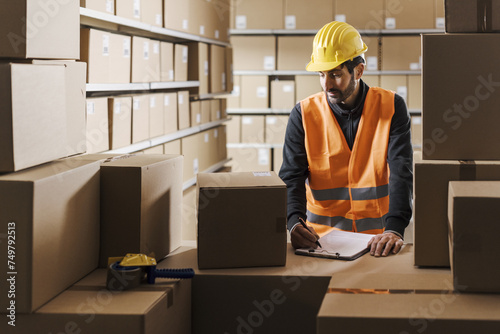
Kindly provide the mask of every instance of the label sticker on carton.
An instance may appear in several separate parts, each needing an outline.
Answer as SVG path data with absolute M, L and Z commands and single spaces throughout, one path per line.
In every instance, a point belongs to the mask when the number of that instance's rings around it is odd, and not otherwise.
M 124 38 L 123 41 L 123 57 L 126 58 L 130 58 L 131 50 L 131 42 L 130 38 Z
M 106 0 L 106 4 L 105 5 L 106 11 L 112 14 L 114 14 L 114 0 Z
M 160 43 L 156 41 L 154 42 L 153 43 L 153 53 L 155 54 L 159 54 L 160 52 Z
M 214 138 L 218 138 L 218 129 L 215 129 L 214 132 Z
M 169 106 L 170 102 L 170 97 L 169 95 L 165 95 L 164 98 L 164 106 Z
M 265 86 L 258 86 L 256 92 L 257 97 L 260 98 L 266 98 L 267 96 L 267 87 Z
M 143 46 L 143 54 L 144 60 L 148 60 L 149 58 L 149 41 L 144 41 Z
M 207 133 L 204 134 L 204 139 L 205 143 L 208 143 L 209 141 L 209 134 Z
M 420 70 L 420 63 L 416 62 L 412 63 L 410 63 L 410 70 Z
M 117 115 L 121 114 L 121 103 L 119 102 L 115 102 L 114 105 L 114 114 L 118 114 Z
M 342 22 L 346 22 L 346 15 L 344 14 L 336 14 L 335 17 L 335 21 Z
M 265 56 L 264 59 L 264 63 L 263 65 L 265 70 L 274 70 L 275 68 L 275 57 L 273 56 Z
M 204 60 L 204 75 L 207 76 L 209 75 L 209 63 L 207 59 L 205 62 Z
M 134 0 L 133 7 L 133 13 L 134 17 L 140 19 L 140 12 L 141 4 L 140 0 Z
M 95 114 L 95 103 L 90 101 L 88 102 L 87 103 L 87 114 L 91 115 Z
M 271 173 L 269 172 L 253 172 L 253 175 L 256 177 L 262 177 L 271 176 Z
M 102 55 L 105 56 L 109 56 L 109 48 L 110 36 L 106 34 L 105 33 L 102 37 L 103 39 L 102 44 L 103 42 L 103 50 Z
M 405 86 L 398 86 L 396 91 L 398 95 L 400 95 L 406 102 L 407 98 L 407 87 Z
M 293 85 L 284 85 L 282 88 L 283 92 L 286 93 L 292 93 L 293 91 Z
M 182 50 L 182 61 L 183 63 L 187 63 L 188 61 L 188 48 L 186 47 L 185 46 Z
M 174 70 L 170 69 L 172 70 L 169 70 L 168 74 L 169 80 L 173 80 L 174 78 Z
M 236 29 L 246 29 L 247 27 L 247 19 L 246 15 L 237 15 L 235 18 L 235 25 Z
M 140 108 L 140 100 L 137 98 L 133 98 L 133 109 L 135 110 L 139 110 Z
M 196 122 L 197 124 L 201 123 L 201 114 L 197 113 L 199 114 L 196 114 Z
M 156 97 L 152 96 L 150 98 L 150 108 L 154 108 L 156 105 Z
M 220 35 L 219 30 L 215 30 L 215 38 L 218 39 L 220 38 Z
M 277 118 L 272 116 L 266 116 L 266 124 L 273 125 L 277 123 Z
M 199 163 L 198 158 L 195 158 L 193 161 L 193 172 L 195 175 L 199 173 Z
M 412 116 L 411 119 L 412 124 L 417 125 L 423 124 L 422 123 L 422 117 L 420 116 Z
M 189 21 L 186 19 L 185 18 L 182 22 L 182 29 L 184 30 L 188 30 L 189 25 Z
M 289 15 L 285 16 L 285 29 L 296 29 L 296 16 L 294 15 Z
M 439 29 L 444 29 L 445 27 L 445 18 L 443 17 L 437 17 L 436 20 L 436 28 Z
M 205 27 L 204 25 L 200 25 L 200 27 L 199 31 L 200 35 L 203 35 L 201 36 L 205 35 Z
M 224 71 L 222 74 L 221 72 L 221 74 L 222 90 L 225 91 L 226 89 L 226 76 Z
M 258 151 L 258 164 L 261 165 L 269 165 L 269 153 L 268 149 L 263 148 L 259 148 Z
M 247 117 L 243 116 L 242 119 L 242 124 L 246 125 L 250 125 L 253 124 L 253 118 L 251 117 Z
M 178 103 L 180 104 L 184 104 L 184 96 L 183 94 L 179 94 L 178 97 Z
M 377 71 L 378 69 L 378 57 L 376 56 L 370 56 L 366 58 L 367 64 L 366 69 L 372 71 Z
M 396 29 L 396 18 L 392 17 L 387 17 L 385 21 L 385 25 L 386 29 Z
M 162 14 L 156 14 L 155 17 L 155 22 L 157 25 L 161 25 L 163 24 L 162 20 L 163 22 L 162 18 Z
M 231 94 L 231 95 L 235 97 L 239 97 L 240 95 L 240 87 L 239 85 L 235 85 L 234 87 L 233 85 L 233 90 Z

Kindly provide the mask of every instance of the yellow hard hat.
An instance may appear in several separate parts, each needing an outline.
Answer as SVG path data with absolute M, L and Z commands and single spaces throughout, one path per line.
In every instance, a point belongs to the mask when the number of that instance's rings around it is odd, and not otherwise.
M 362 39 L 358 31 L 348 23 L 333 21 L 323 26 L 316 35 L 313 42 L 313 51 L 311 56 L 311 60 L 306 67 L 306 71 L 329 71 L 347 61 L 361 55 L 366 52 L 368 48 Z

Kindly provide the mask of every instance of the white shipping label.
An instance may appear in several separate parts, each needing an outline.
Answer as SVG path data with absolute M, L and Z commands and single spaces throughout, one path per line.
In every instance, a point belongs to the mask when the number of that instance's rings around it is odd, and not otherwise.
M 216 117 L 217 119 L 221 119 L 221 112 L 219 111 L 216 112 Z
M 182 61 L 183 63 L 187 63 L 188 61 L 188 49 L 186 46 L 184 49 L 183 47 L 182 54 Z
M 268 116 L 266 118 L 266 124 L 271 125 L 273 125 L 277 123 L 277 119 L 276 117 Z
M 294 15 L 289 15 L 285 16 L 285 29 L 296 29 L 296 16 Z
M 218 131 L 216 128 L 214 131 L 214 138 L 218 138 Z
M 196 114 L 196 122 L 197 124 L 201 123 L 201 114 L 197 113 L 199 114 Z
M 236 85 L 234 86 L 233 87 L 232 96 L 237 97 L 241 96 L 240 95 L 240 86 Z
M 150 98 L 150 108 L 152 108 L 156 107 L 156 97 L 152 96 Z
M 397 94 L 401 96 L 406 102 L 407 98 L 407 86 L 398 86 L 397 89 Z
M 207 59 L 204 63 L 204 75 L 207 76 L 209 75 L 209 63 Z
M 396 18 L 392 17 L 387 17 L 385 21 L 385 25 L 386 29 L 396 29 Z
M 258 98 L 267 98 L 267 87 L 265 86 L 258 86 L 256 90 L 256 94 Z
M 188 30 L 189 26 L 189 21 L 186 19 L 185 18 L 182 22 L 182 29 L 184 30 Z
M 173 80 L 174 78 L 174 70 L 170 69 L 172 70 L 169 70 L 168 74 L 169 80 Z
M 170 97 L 169 95 L 165 95 L 164 98 L 164 106 L 169 106 L 170 104 Z
M 184 104 L 184 95 L 180 94 L 178 96 L 178 103 L 180 104 Z
M 144 41 L 143 48 L 143 54 L 144 60 L 148 60 L 149 58 L 149 41 Z
M 286 93 L 292 93 L 293 91 L 293 85 L 284 85 L 282 88 L 283 92 Z
M 95 103 L 93 102 L 87 102 L 87 114 L 91 115 L 95 114 Z
M 260 177 L 271 176 L 271 173 L 269 172 L 253 172 L 253 175 L 256 177 Z
M 106 34 L 104 34 L 103 37 L 103 42 L 102 40 L 103 46 L 103 50 L 102 55 L 105 56 L 109 56 L 110 37 L 110 36 Z
M 114 105 L 114 114 L 118 114 L 117 115 L 121 114 L 121 103 L 119 102 L 115 102 Z
M 335 21 L 342 22 L 346 22 L 346 15 L 344 14 L 336 14 L 335 17 Z
M 416 125 L 420 125 L 422 122 L 422 117 L 418 116 L 413 116 L 411 119 L 412 124 Z
M 437 17 L 436 20 L 436 28 L 439 29 L 444 29 L 445 27 L 445 18 L 443 17 Z
M 247 17 L 244 15 L 237 15 L 235 18 L 235 25 L 236 29 L 246 29 L 247 25 Z
M 204 142 L 207 143 L 209 142 L 209 135 L 210 134 L 206 133 L 204 135 Z
M 198 158 L 195 158 L 193 161 L 193 172 L 194 174 L 198 174 L 199 172 L 199 163 Z
M 160 43 L 158 42 L 153 42 L 153 53 L 156 54 L 160 54 Z
M 135 110 L 139 110 L 140 108 L 140 100 L 135 98 L 133 100 L 133 109 Z
M 258 164 L 261 165 L 269 165 L 269 150 L 264 148 L 260 148 L 259 150 L 258 148 Z
M 114 0 L 106 0 L 106 5 L 105 3 L 106 8 L 106 11 L 109 13 L 114 14 Z
M 366 58 L 367 64 L 366 69 L 372 71 L 377 71 L 378 69 L 378 57 L 376 56 L 370 56 Z
M 264 70 L 274 70 L 275 68 L 275 57 L 273 56 L 265 56 L 264 59 Z
M 201 36 L 205 35 L 205 27 L 204 25 L 200 25 L 200 27 L 199 31 L 200 35 L 203 35 Z
M 253 124 L 253 118 L 251 117 L 242 117 L 242 124 L 245 125 L 249 125 Z
M 225 91 L 226 89 L 226 75 L 224 71 L 222 74 L 221 72 L 221 74 L 222 90 Z
M 129 38 L 124 38 L 123 41 L 123 57 L 126 58 L 130 58 L 131 52 L 131 39 Z
M 140 13 L 141 5 L 141 1 L 139 0 L 134 0 L 133 7 L 133 13 L 134 17 L 140 19 L 140 17 L 141 11 Z
M 157 25 L 161 25 L 163 24 L 162 15 L 163 14 L 156 14 L 155 17 L 155 22 Z
M 420 68 L 420 64 L 418 63 L 410 63 L 410 70 L 419 70 Z
M 220 38 L 220 35 L 219 30 L 215 30 L 215 38 L 218 39 Z

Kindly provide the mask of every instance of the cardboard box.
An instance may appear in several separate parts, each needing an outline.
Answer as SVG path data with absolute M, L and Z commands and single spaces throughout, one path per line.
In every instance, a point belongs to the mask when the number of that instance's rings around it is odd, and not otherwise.
M 204 43 L 197 43 L 189 43 L 188 46 L 189 51 L 188 76 L 188 80 L 199 81 L 198 94 L 208 94 L 209 90 L 209 85 L 210 81 L 209 74 L 210 67 L 209 58 L 209 48 L 208 44 Z
M 132 40 L 130 36 L 115 34 L 110 34 L 109 67 L 109 79 L 108 83 L 130 83 L 131 78 L 132 54 L 132 48 L 131 46 Z M 95 83 L 101 83 L 100 81 Z
M 334 2 L 332 1 L 316 0 L 306 2 L 299 0 L 284 0 L 284 29 L 319 29 L 326 23 L 333 21 L 333 12 Z
M 231 160 L 227 165 L 231 167 L 233 172 L 266 172 L 272 170 L 272 161 L 271 150 L 268 148 L 243 146 L 235 145 L 237 146 L 229 145 L 227 153 Z
M 402 70 L 406 71 L 413 70 L 417 71 L 421 70 L 421 38 L 418 36 L 406 36 L 402 37 L 398 36 L 384 36 L 382 39 L 382 66 L 381 70 L 385 71 L 398 70 Z
M 168 134 L 174 132 L 175 132 L 179 129 L 178 124 L 178 118 L 177 97 L 177 93 L 173 92 L 174 93 L 165 93 L 163 102 L 164 116 L 164 134 Z
M 281 70 L 304 71 L 306 66 L 310 61 L 314 36 L 277 36 L 277 43 L 278 47 L 277 56 L 277 70 Z
M 421 151 L 422 145 L 422 117 L 420 116 L 412 115 L 411 118 L 411 137 L 412 145 L 414 149 L 420 149 Z
M 213 7 L 215 7 L 211 2 L 211 0 L 199 0 L 195 1 L 190 1 L 190 22 L 194 23 L 192 24 L 190 32 L 196 35 L 209 38 L 215 38 L 216 23 L 214 17 L 216 15 L 218 15 L 214 13 Z
M 209 93 L 222 93 L 226 91 L 226 87 L 227 85 L 226 81 L 227 77 L 226 70 L 226 61 L 225 57 L 226 55 L 226 51 L 224 47 L 212 44 L 210 46 L 210 71 L 209 69 L 210 77 L 210 82 Z
M 196 186 L 192 186 L 183 191 L 183 209 L 182 234 L 183 240 L 195 241 L 197 233 L 197 200 L 197 190 Z
M 211 116 L 211 112 L 212 100 L 201 100 L 200 106 L 201 118 L 201 122 L 202 124 L 209 123 L 210 121 Z
M 322 89 L 318 74 L 312 75 L 299 75 L 295 76 L 296 97 L 296 101 L 300 101 L 310 96 L 322 91 Z
M 216 162 L 220 162 L 226 160 L 227 160 L 227 127 L 226 125 L 222 125 L 214 129 L 214 136 L 218 138 L 218 140 L 217 157 Z
M 226 47 L 225 50 L 226 50 L 226 54 L 225 59 L 226 57 L 226 64 L 225 62 L 226 67 L 225 71 L 226 75 L 226 87 L 225 91 L 229 93 L 233 91 L 234 86 L 233 65 L 233 48 L 231 47 Z
M 189 91 L 179 91 L 177 92 L 178 114 L 178 129 L 180 130 L 191 127 L 190 112 Z
M 79 31 L 80 27 L 79 14 L 79 5 L 78 1 L 46 2 L 30 0 L 12 2 L 3 2 L 0 6 L 0 57 L 12 58 L 65 59 L 79 59 Z
M 201 112 L 201 103 L 198 99 L 197 101 L 191 101 L 190 104 L 190 125 L 191 127 L 200 125 L 202 121 Z
M 33 61 L 35 63 L 4 63 L 0 65 L 3 92 L 0 96 L 2 102 L 0 122 L 5 128 L 1 131 L 0 164 L 0 171 L 5 172 L 16 171 L 70 155 L 84 152 L 86 148 L 85 139 L 85 82 L 84 78 L 85 63 L 66 64 L 62 63 Z
M 408 75 L 380 75 L 380 87 L 396 92 L 399 95 L 408 103 Z
M 227 105 L 228 108 L 233 109 L 237 109 L 241 107 L 240 99 L 241 97 L 241 76 L 233 76 L 233 89 L 231 90 L 231 94 L 226 97 Z
M 195 61 L 189 57 L 188 47 L 187 45 L 175 44 L 174 47 L 174 81 L 188 81 L 188 59 Z
M 284 29 L 284 14 L 283 10 L 284 0 L 255 0 L 250 2 L 243 1 L 235 3 L 235 18 L 234 27 L 237 29 Z
M 380 44 L 381 44 L 380 40 L 381 38 L 377 36 L 363 36 L 363 41 L 368 47 L 367 52 L 363 55 L 365 59 L 365 71 L 378 71 L 381 66 L 381 59 Z
M 264 143 L 265 135 L 265 116 L 257 116 L 245 115 L 241 117 L 241 143 Z
M 150 122 L 149 119 L 150 115 L 149 106 L 150 104 L 149 95 L 145 94 L 143 95 L 138 95 L 132 96 L 132 139 L 131 137 L 132 143 L 135 143 L 146 140 L 150 138 L 149 127 Z
M 267 115 L 265 118 L 265 142 L 272 144 L 283 144 L 284 142 L 285 134 L 289 116 L 271 116 Z
M 409 0 L 400 0 L 396 1 L 392 0 L 385 0 L 385 29 L 435 29 L 435 0 L 421 0 L 417 1 Z
M 0 217 L 3 222 L 0 232 L 5 236 L 5 242 L 0 244 L 2 253 L 12 266 L 0 273 L 3 283 L 14 276 L 10 284 L 5 283 L 0 286 L 1 296 L 0 302 L 3 312 L 14 302 L 14 313 L 29 313 L 37 309 L 97 267 L 99 243 L 99 164 L 66 159 L 62 161 L 53 162 L 18 172 L 0 176 L 0 198 L 3 204 Z M 9 244 L 9 249 L 15 251 L 12 257 L 7 258 Z
M 500 267 L 496 265 L 496 258 L 500 250 L 500 246 L 496 239 L 498 227 L 496 224 L 492 224 L 498 216 L 500 197 L 500 182 L 460 181 L 449 182 L 448 205 L 448 212 L 450 251 L 450 262 L 452 270 L 454 286 L 456 291 L 469 292 L 496 293 L 500 292 Z M 473 221 L 477 223 L 471 225 Z
M 132 124 L 132 97 L 110 97 L 108 100 L 108 110 L 109 132 L 109 141 L 110 149 L 117 149 L 131 144 L 132 132 L 131 134 Z
M 230 121 L 226 122 L 227 128 L 227 139 L 228 143 L 240 143 L 241 141 L 241 116 L 239 115 L 232 115 Z
M 408 75 L 408 97 L 407 101 L 408 105 L 408 109 L 422 111 L 422 75 Z
M 422 152 L 414 154 L 414 224 L 415 262 L 416 266 L 449 266 L 448 232 L 447 221 L 448 181 L 487 181 L 500 180 L 500 163 L 493 161 L 480 161 L 468 162 L 453 160 L 422 160 Z M 434 232 L 429 233 L 430 229 Z
M 445 15 L 445 0 L 436 0 L 436 12 L 435 16 L 436 20 L 436 25 L 435 27 L 439 29 L 444 29 L 446 28 Z
M 182 154 L 181 149 L 181 140 L 179 139 L 172 141 L 164 144 L 164 154 L 175 154 L 180 155 Z
M 101 236 L 100 267 L 106 267 L 109 257 L 132 253 L 154 254 L 157 260 L 162 258 L 180 246 L 181 236 L 181 227 L 182 173 L 183 157 L 176 155 L 148 155 L 133 156 L 104 163 L 101 167 Z
M 199 155 L 201 151 L 198 146 L 200 142 L 201 132 L 196 134 L 192 135 L 181 138 L 181 150 L 184 157 L 183 174 L 183 182 L 187 181 L 194 178 L 200 170 L 200 160 Z
M 174 44 L 162 41 L 160 44 L 160 81 L 167 82 L 174 81 Z
M 286 262 L 286 186 L 274 172 L 267 173 L 225 173 L 199 174 L 197 180 L 199 198 L 198 205 L 198 267 L 202 269 L 267 266 L 283 266 Z M 245 204 L 250 198 L 255 203 L 259 210 Z M 213 197 L 214 190 L 218 195 Z M 231 248 L 231 252 L 226 251 Z
M 291 110 L 295 104 L 295 82 L 292 80 L 271 80 L 271 96 L 270 103 L 271 109 L 282 109 Z
M 363 30 L 377 30 L 385 28 L 385 14 L 384 12 L 385 0 L 357 0 L 355 7 L 351 0 L 335 0 L 334 15 L 335 13 L 334 20 L 342 22 L 346 22 L 358 29 Z
M 211 100 L 210 101 L 210 121 L 216 121 L 222 119 L 222 107 L 221 109 L 222 104 L 222 102 L 221 104 L 222 99 L 213 99 Z
M 363 81 L 370 87 L 381 87 L 381 76 L 379 75 L 364 75 L 362 78 Z
M 100 11 L 109 14 L 114 15 L 115 13 L 115 1 L 113 0 L 80 0 L 80 7 L 83 7 L 88 9 Z
M 434 35 L 423 35 L 423 56 L 424 62 L 423 73 L 423 159 L 491 160 L 498 160 L 500 156 L 500 133 L 495 129 L 498 118 L 497 107 L 500 103 L 500 95 L 497 90 L 498 77 L 493 69 L 497 64 L 493 60 L 500 52 L 500 34 L 438 34 Z M 444 53 L 455 55 L 450 61 L 444 61 L 437 56 Z M 460 73 L 463 63 L 472 64 L 470 70 L 464 73 Z M 486 51 L 491 57 L 483 57 Z M 465 47 L 469 52 L 463 52 Z
M 256 109 L 265 109 L 269 108 L 269 92 L 268 94 L 269 86 L 269 76 L 256 75 L 254 76 L 241 76 L 241 108 Z
M 180 31 L 184 31 L 186 32 L 190 30 L 189 27 L 194 24 L 190 20 L 190 1 L 164 0 L 164 7 L 163 5 L 164 13 L 164 28 Z
M 132 39 L 132 54 L 131 77 L 131 83 L 152 82 L 156 82 L 160 81 L 160 46 L 159 41 L 141 37 L 133 36 Z
M 446 27 L 446 32 L 451 33 L 497 32 L 500 31 L 500 2 L 496 0 L 488 1 L 467 1 L 463 0 L 453 1 L 446 0 L 445 3 Z
M 165 103 L 164 98 L 164 94 L 161 93 L 149 94 L 149 137 L 152 138 L 156 137 L 161 136 L 165 133 L 164 126 L 165 122 L 164 103 Z
M 141 21 L 141 0 L 122 0 L 117 0 L 115 6 L 116 17 L 117 16 L 133 20 Z M 150 0 L 142 0 L 143 1 L 152 1 Z
M 161 54 L 160 47 L 160 41 L 158 40 L 151 40 L 152 52 L 152 53 L 149 60 L 149 64 L 148 71 L 150 79 L 148 79 L 152 82 L 156 82 L 160 81 L 161 68 L 160 59 Z
M 233 68 L 235 71 L 248 70 L 276 70 L 276 37 L 272 36 L 231 36 L 231 42 L 233 49 Z
M 99 97 L 97 98 L 87 98 L 86 103 L 86 110 L 87 124 L 86 139 L 87 153 L 95 153 L 109 150 L 109 134 L 108 111 L 108 97 Z
M 163 0 L 140 0 L 141 10 L 141 21 L 155 26 L 163 27 Z

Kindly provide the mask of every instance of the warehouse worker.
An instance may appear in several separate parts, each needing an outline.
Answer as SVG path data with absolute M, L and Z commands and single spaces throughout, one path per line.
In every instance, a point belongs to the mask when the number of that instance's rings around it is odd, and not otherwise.
M 383 256 L 399 252 L 403 244 L 403 233 L 411 218 L 412 174 L 412 152 L 409 115 L 403 98 L 391 91 L 369 86 L 361 80 L 365 67 L 363 54 L 368 50 L 358 31 L 348 24 L 341 22 L 331 22 L 319 30 L 314 39 L 312 57 L 305 70 L 318 72 L 323 91 L 300 101 L 291 112 L 286 132 L 280 176 L 288 187 L 288 227 L 293 248 L 317 247 L 315 241 L 322 235 L 333 229 L 375 234 L 368 244 L 372 256 Z M 298 222 L 306 220 L 311 232 Z

